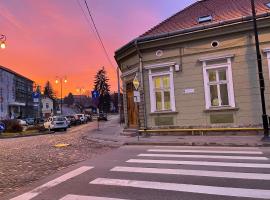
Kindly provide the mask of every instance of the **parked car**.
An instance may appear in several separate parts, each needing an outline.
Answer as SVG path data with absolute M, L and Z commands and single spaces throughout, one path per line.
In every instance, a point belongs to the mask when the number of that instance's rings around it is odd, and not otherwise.
M 66 117 L 70 123 L 70 126 L 73 126 L 78 124 L 76 118 L 74 116 L 70 115 L 68 116 L 66 116 Z
M 71 127 L 71 123 L 69 119 L 66 117 L 65 118 L 66 121 L 67 123 L 69 129 Z
M 81 124 L 86 123 L 87 119 L 86 121 L 86 118 L 84 114 L 76 114 L 75 117 L 78 121 L 79 119 Z
M 98 115 L 98 121 L 107 121 L 108 120 L 107 117 L 107 113 L 100 112 Z
M 33 118 L 27 118 L 23 121 L 26 121 L 27 125 L 34 125 L 35 123 L 35 119 Z
M 17 122 L 22 126 L 27 126 L 28 125 L 26 121 L 21 119 L 17 119 Z
M 65 117 L 59 116 L 53 116 L 55 117 L 50 117 L 45 121 L 44 125 L 45 129 L 48 129 L 49 131 L 54 130 L 61 130 L 61 129 L 65 131 L 66 131 L 68 127 L 68 123 Z
M 87 122 L 91 122 L 93 119 L 92 120 L 92 115 L 88 114 L 85 115 Z

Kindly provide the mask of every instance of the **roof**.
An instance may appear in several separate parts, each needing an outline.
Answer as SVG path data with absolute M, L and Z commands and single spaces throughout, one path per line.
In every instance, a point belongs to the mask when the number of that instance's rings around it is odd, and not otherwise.
M 214 24 L 220 22 L 229 21 L 241 18 L 248 16 L 251 16 L 251 5 L 250 0 L 201 0 L 191 5 L 162 22 L 145 33 L 139 37 L 151 36 L 183 30 L 191 28 L 199 27 L 206 24 Z M 270 2 L 270 0 L 255 0 L 257 15 L 266 13 L 270 13 L 270 8 L 265 5 Z M 198 17 L 209 16 L 207 15 L 212 15 L 214 21 L 203 23 L 198 23 Z
M 35 82 L 30 79 L 20 74 L 19 74 L 16 72 L 8 68 L 4 67 L 0 65 L 0 69 L 1 69 L 14 75 L 25 79 L 29 81 L 33 82 Z
M 134 46 L 134 44 L 146 41 L 169 37 L 175 35 L 189 33 L 200 30 L 205 30 L 209 28 L 218 27 L 229 24 L 240 22 L 248 21 L 252 19 L 251 5 L 250 0 L 202 0 L 196 2 L 175 14 L 154 27 L 138 37 L 128 43 L 116 51 L 115 54 L 118 55 L 129 47 Z M 265 4 L 270 3 L 270 0 L 255 0 L 256 9 L 258 18 L 262 18 L 270 16 L 270 8 Z M 213 19 L 211 22 L 199 23 L 197 18 L 206 16 L 211 15 Z

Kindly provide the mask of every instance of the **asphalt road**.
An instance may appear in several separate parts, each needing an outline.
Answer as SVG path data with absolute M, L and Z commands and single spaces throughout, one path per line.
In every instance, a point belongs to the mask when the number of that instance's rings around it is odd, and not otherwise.
M 270 199 L 270 149 L 264 148 L 210 147 L 169 147 L 147 146 L 125 146 L 105 154 L 99 157 L 79 164 L 52 176 L 41 182 L 25 189 L 12 196 L 12 200 L 109 200 L 120 200 L 122 199 L 131 200 L 229 200 Z

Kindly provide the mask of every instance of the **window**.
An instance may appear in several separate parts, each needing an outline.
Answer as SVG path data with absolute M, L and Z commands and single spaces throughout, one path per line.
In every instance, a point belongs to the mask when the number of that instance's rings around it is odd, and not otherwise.
M 213 19 L 212 15 L 206 15 L 208 16 L 203 16 L 198 18 L 198 23 L 200 23 L 211 22 Z
M 233 85 L 232 79 L 231 64 L 231 60 L 232 59 L 228 58 L 228 62 L 227 64 L 217 65 L 206 65 L 206 62 L 203 62 L 203 67 L 204 85 L 205 93 L 206 109 L 214 108 L 227 107 L 235 107 Z
M 175 111 L 175 106 L 173 78 L 173 72 L 172 67 L 171 67 L 169 72 L 165 72 L 153 73 L 149 69 L 149 76 L 150 94 L 151 108 L 151 112 L 168 111 Z

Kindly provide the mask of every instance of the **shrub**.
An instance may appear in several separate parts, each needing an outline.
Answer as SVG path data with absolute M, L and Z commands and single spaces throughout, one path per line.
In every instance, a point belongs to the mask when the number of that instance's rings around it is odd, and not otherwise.
M 17 120 L 4 120 L 2 121 L 6 126 L 6 131 L 4 132 L 8 132 L 15 133 L 21 132 L 23 131 L 23 127 L 21 126 Z
M 27 131 L 37 131 L 41 132 L 45 130 L 44 126 L 41 124 L 36 124 L 38 125 L 31 126 L 27 128 Z

